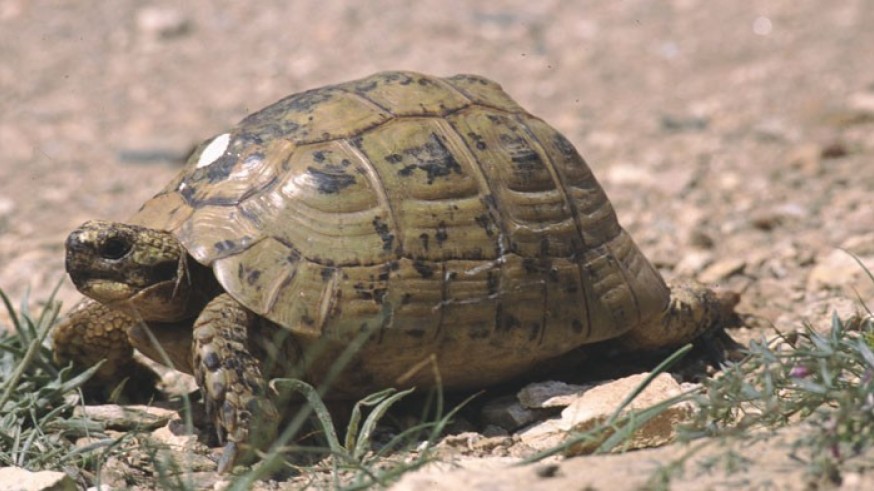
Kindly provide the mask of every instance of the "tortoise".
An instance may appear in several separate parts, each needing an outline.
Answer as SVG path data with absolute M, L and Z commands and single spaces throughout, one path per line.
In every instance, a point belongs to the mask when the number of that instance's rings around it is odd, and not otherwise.
M 730 323 L 737 297 L 692 284 L 669 287 L 622 227 L 601 186 L 569 140 L 511 99 L 496 82 L 471 74 L 442 78 L 397 70 L 294 94 L 244 118 L 236 127 L 201 144 L 178 175 L 125 223 L 90 220 L 70 234 L 66 242 L 66 268 L 75 285 L 86 297 L 53 332 L 55 360 L 85 366 L 107 359 L 99 373 L 105 381 L 130 373 L 133 346 L 155 360 L 194 375 L 206 401 L 207 412 L 226 444 L 220 467 L 226 470 L 247 447 L 274 436 L 279 415 L 265 381 L 292 371 L 311 384 L 326 383 L 333 364 L 350 345 L 356 347 L 348 365 L 330 384 L 330 398 L 354 398 L 385 387 L 434 386 L 434 370 L 422 367 L 432 359 L 444 389 L 482 388 L 516 377 L 582 346 L 612 339 L 629 351 L 675 346 Z

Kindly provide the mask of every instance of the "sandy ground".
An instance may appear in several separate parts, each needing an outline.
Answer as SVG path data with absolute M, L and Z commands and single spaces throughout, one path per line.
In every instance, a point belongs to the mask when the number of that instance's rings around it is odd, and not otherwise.
M 386 69 L 411 69 L 440 75 L 473 72 L 499 81 L 520 103 L 564 132 L 587 159 L 613 202 L 624 226 L 667 277 L 689 277 L 743 291 L 741 309 L 754 329 L 736 333 L 742 338 L 772 326 L 792 330 L 804 319 L 818 324 L 835 308 L 852 312 L 856 295 L 874 300 L 874 287 L 844 250 L 874 265 L 874 136 L 874 1 L 734 1 L 676 0 L 663 2 L 527 1 L 471 2 L 451 0 L 305 1 L 193 1 L 185 2 L 0 0 L 0 287 L 17 300 L 30 290 L 33 303 L 45 298 L 63 276 L 63 240 L 70 230 L 88 218 L 125 219 L 171 178 L 194 145 L 232 125 L 248 113 L 293 92 Z M 77 296 L 67 281 L 59 293 L 68 306 Z

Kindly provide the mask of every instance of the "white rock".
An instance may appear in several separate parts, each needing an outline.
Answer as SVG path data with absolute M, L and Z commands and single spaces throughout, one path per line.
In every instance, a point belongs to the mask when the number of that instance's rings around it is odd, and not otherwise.
M 727 278 L 735 274 L 743 272 L 746 266 L 746 261 L 742 258 L 735 258 L 729 257 L 724 259 L 718 260 L 706 268 L 698 275 L 697 279 L 704 284 L 710 284 L 718 282 Z
M 674 268 L 673 272 L 676 276 L 683 277 L 690 277 L 703 270 L 707 265 L 713 261 L 713 253 L 709 251 L 700 251 L 693 250 L 685 252 Z
M 197 434 L 187 434 L 177 435 L 167 426 L 163 426 L 151 432 L 151 436 L 156 440 L 166 445 L 173 450 L 180 451 L 184 451 L 193 449 L 198 445 Z
M 85 417 L 104 423 L 108 428 L 124 430 L 137 429 L 151 429 L 164 426 L 172 419 L 180 417 L 174 410 L 142 405 L 123 406 L 111 404 L 104 405 L 78 406 L 74 410 L 74 416 Z
M 861 91 L 848 96 L 848 107 L 852 110 L 863 114 L 874 115 L 874 91 Z
M 534 449 L 541 450 L 553 447 L 563 442 L 571 432 L 582 433 L 607 420 L 630 393 L 635 390 L 648 375 L 640 374 L 599 385 L 586 391 L 562 411 L 561 417 L 548 420 L 530 427 L 519 434 L 521 441 Z M 622 449 L 641 448 L 662 445 L 672 441 L 675 435 L 675 426 L 692 414 L 693 405 L 689 402 L 674 405 L 658 416 L 651 419 L 640 428 L 626 443 Z M 638 410 L 650 407 L 684 392 L 679 385 L 669 374 L 659 374 L 625 410 Z M 591 452 L 598 445 L 576 445 L 567 454 L 574 455 Z
M 183 13 L 178 10 L 172 8 L 151 6 L 142 8 L 136 15 L 136 26 L 140 32 L 150 37 L 157 38 L 169 38 L 181 35 L 187 32 L 190 26 L 190 22 Z
M 76 485 L 72 478 L 63 472 L 48 471 L 32 472 L 22 468 L 14 467 L 0 468 L 0 491 L 76 491 Z

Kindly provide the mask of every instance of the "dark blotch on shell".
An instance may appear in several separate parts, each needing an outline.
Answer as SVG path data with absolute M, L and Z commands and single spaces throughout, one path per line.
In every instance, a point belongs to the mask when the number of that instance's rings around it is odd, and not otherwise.
M 394 238 L 394 235 L 390 233 L 390 229 L 387 223 L 386 223 L 379 217 L 375 217 L 372 222 L 375 232 L 379 235 L 383 242 L 383 250 L 387 252 L 391 252 Z
M 421 339 L 425 336 L 426 332 L 425 330 L 421 329 L 410 329 L 412 330 L 408 330 L 404 331 L 405 334 L 413 338 L 417 339 Z
M 442 246 L 444 242 L 448 239 L 447 227 L 445 221 L 439 222 L 435 235 L 435 238 L 437 242 L 438 246 Z
M 434 271 L 430 264 L 417 260 L 413 262 L 414 269 L 419 273 L 422 278 L 429 278 L 433 277 Z
M 494 235 L 494 231 L 493 222 L 487 214 L 482 214 L 475 217 L 474 219 L 477 224 L 486 231 L 486 235 L 490 237 Z
M 479 325 L 468 327 L 468 337 L 471 339 L 484 339 L 489 337 L 491 333 L 489 326 Z
M 415 170 L 423 170 L 427 176 L 427 183 L 432 184 L 436 178 L 450 175 L 451 173 L 462 174 L 462 168 L 438 135 L 432 133 L 426 143 L 420 146 L 407 149 L 403 152 L 405 156 L 404 161 L 409 157 L 412 161 L 399 171 L 398 175 L 406 177 L 411 175 Z
M 571 325 L 573 331 L 578 334 L 582 332 L 583 330 L 583 324 L 581 323 L 579 319 L 573 319 Z
M 325 194 L 335 194 L 350 186 L 355 184 L 356 180 L 354 176 L 340 172 L 325 172 L 308 166 L 307 172 L 316 182 L 318 192 Z
M 488 271 L 487 274 L 487 290 L 489 295 L 493 295 L 497 293 L 498 289 L 500 275 L 492 271 Z

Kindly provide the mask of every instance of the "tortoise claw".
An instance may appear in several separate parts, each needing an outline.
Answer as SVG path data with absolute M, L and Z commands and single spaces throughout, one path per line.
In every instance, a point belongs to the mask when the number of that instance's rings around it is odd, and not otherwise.
M 217 472 L 220 474 L 224 474 L 230 471 L 233 467 L 238 455 L 238 446 L 235 442 L 229 441 L 223 448 L 221 457 L 219 458 L 218 463 Z

